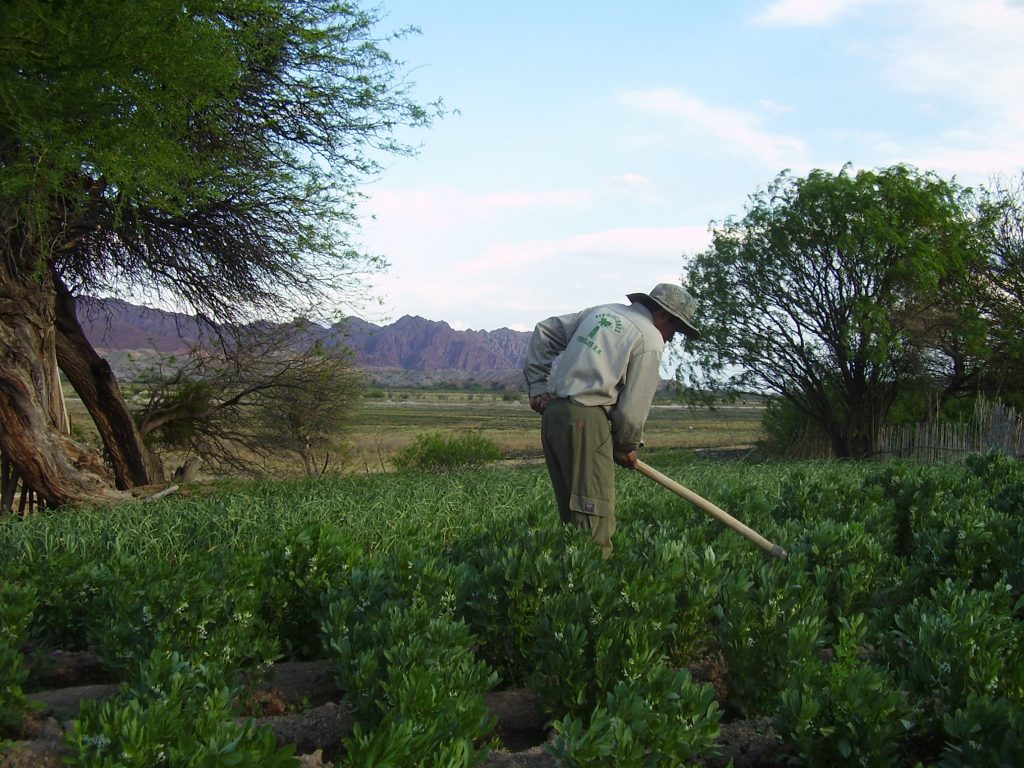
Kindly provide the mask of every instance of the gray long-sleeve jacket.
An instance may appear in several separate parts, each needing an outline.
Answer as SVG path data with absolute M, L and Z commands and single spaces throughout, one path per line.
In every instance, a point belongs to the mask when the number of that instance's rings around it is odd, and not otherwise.
M 651 313 L 641 304 L 610 304 L 589 308 L 578 313 L 547 318 L 536 325 L 527 354 L 524 371 L 530 397 L 549 392 L 552 397 L 569 399 L 581 405 L 604 407 L 610 416 L 614 449 L 627 452 L 637 449 L 643 442 L 643 431 L 660 378 L 660 365 L 664 347 L 662 335 L 654 325 Z M 559 354 L 563 355 L 552 376 L 552 365 Z

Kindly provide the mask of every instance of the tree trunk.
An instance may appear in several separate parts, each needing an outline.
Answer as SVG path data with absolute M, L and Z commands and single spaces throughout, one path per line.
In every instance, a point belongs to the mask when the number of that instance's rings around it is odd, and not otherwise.
M 58 276 L 54 276 L 54 283 L 56 294 L 56 346 L 59 365 L 87 409 L 98 430 L 113 468 L 116 484 L 120 490 L 164 481 L 162 464 L 156 455 L 150 453 L 143 443 L 141 434 L 128 408 L 112 370 L 106 360 L 98 355 L 86 337 L 77 318 L 74 298 Z
M 19 270 L 12 274 L 5 260 L 0 258 L 0 416 L 0 446 L 12 463 L 16 472 L 48 506 L 103 504 L 122 502 L 132 497 L 113 489 L 111 478 L 99 456 L 79 445 L 63 431 L 62 414 L 58 409 L 59 393 L 53 391 L 54 382 L 58 380 L 54 367 L 55 353 L 55 290 L 51 275 L 46 271 L 41 278 L 28 270 Z
M 302 457 L 306 476 L 310 477 L 314 477 L 319 474 L 317 468 L 314 453 L 312 448 L 307 440 L 304 444 L 300 452 Z
M 882 394 L 876 386 L 873 390 L 868 386 L 859 384 L 848 389 L 847 398 L 849 411 L 845 425 L 846 440 L 848 448 L 848 457 L 854 459 L 864 459 L 873 456 L 877 449 L 879 431 L 872 404 L 881 398 Z

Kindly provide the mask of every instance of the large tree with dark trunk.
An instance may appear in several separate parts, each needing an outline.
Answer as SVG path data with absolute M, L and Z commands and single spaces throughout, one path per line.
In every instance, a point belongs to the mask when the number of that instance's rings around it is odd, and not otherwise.
M 413 150 L 395 138 L 399 126 L 427 126 L 440 108 L 414 103 L 397 63 L 374 32 L 381 18 L 353 3 L 322 0 L 146 0 L 10 0 L 0 15 L 0 414 L 0 448 L 45 503 L 107 502 L 125 498 L 123 490 L 160 480 L 160 465 L 146 450 L 108 365 L 94 352 L 76 320 L 75 297 L 119 292 L 168 301 L 219 322 L 236 322 L 260 315 L 282 319 L 283 310 L 330 296 L 336 303 L 357 294 L 364 274 L 383 265 L 379 259 L 359 253 L 351 242 L 359 182 L 380 170 L 376 159 Z M 84 401 L 99 428 L 112 474 L 65 434 L 62 421 L 58 367 Z
M 979 276 L 981 288 L 979 311 L 987 321 L 988 333 L 987 365 L 978 372 L 976 390 L 991 397 L 1011 401 L 1018 407 L 1024 407 L 1024 173 L 1016 179 L 999 181 L 986 193 L 981 207 L 982 219 L 991 223 L 984 230 L 983 247 L 987 265 Z
M 689 283 L 700 300 L 702 339 L 686 344 L 693 363 L 687 383 L 696 390 L 750 389 L 777 394 L 829 437 L 835 456 L 859 458 L 874 453 L 880 428 L 897 395 L 929 376 L 929 366 L 962 358 L 953 345 L 963 347 L 980 333 L 945 298 L 970 293 L 973 270 L 980 258 L 972 195 L 956 184 L 902 165 L 874 171 L 828 173 L 818 170 L 801 179 L 782 173 L 768 188 L 753 195 L 745 216 L 714 228 L 712 245 L 689 264 Z M 938 355 L 940 342 L 949 347 Z

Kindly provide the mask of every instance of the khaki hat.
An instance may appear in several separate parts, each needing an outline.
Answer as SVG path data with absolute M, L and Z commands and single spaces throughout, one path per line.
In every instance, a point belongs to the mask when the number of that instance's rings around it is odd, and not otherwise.
M 685 334 L 690 338 L 696 339 L 701 337 L 701 333 L 691 322 L 696 309 L 696 300 L 683 288 L 674 284 L 662 283 L 655 286 L 649 294 L 639 293 L 628 294 L 627 298 L 633 303 L 645 298 L 651 300 L 681 321 Z

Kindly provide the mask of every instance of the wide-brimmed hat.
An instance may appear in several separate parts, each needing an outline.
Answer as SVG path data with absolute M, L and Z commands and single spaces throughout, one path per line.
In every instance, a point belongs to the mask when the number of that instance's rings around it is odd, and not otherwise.
M 681 321 L 685 334 L 690 338 L 696 339 L 701 337 L 700 331 L 694 326 L 692 321 L 696 308 L 696 300 L 683 288 L 674 284 L 662 283 L 655 286 L 649 294 L 639 293 L 628 294 L 627 298 L 633 303 L 645 298 L 651 300 Z

